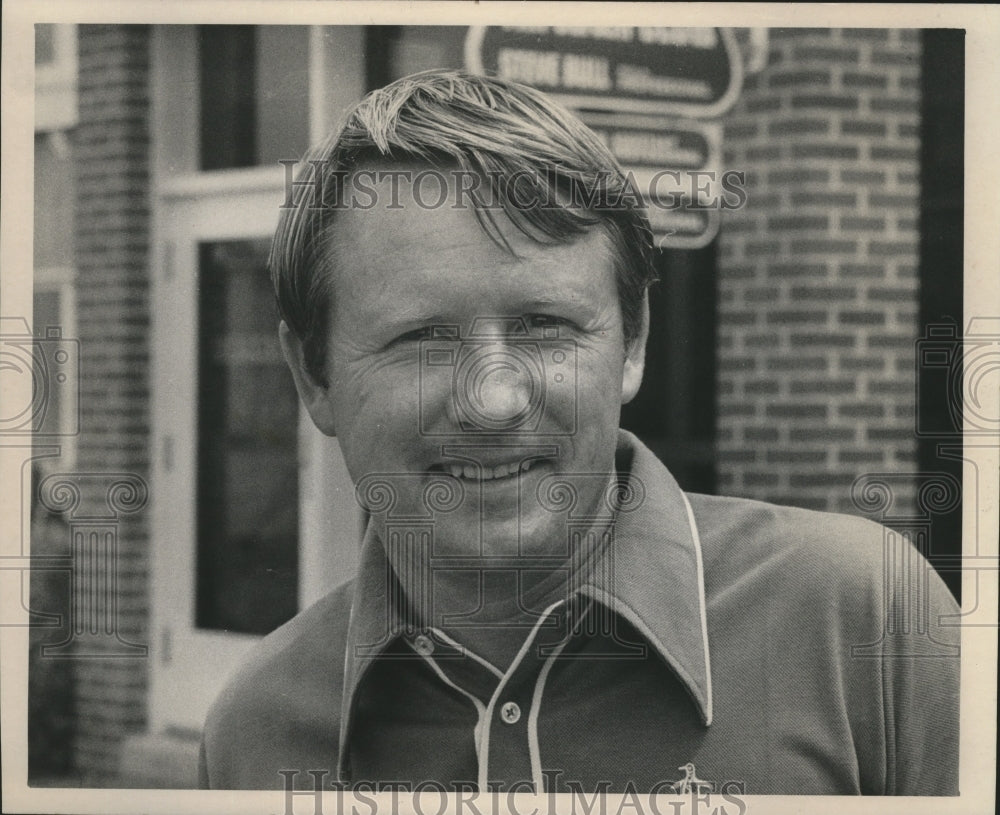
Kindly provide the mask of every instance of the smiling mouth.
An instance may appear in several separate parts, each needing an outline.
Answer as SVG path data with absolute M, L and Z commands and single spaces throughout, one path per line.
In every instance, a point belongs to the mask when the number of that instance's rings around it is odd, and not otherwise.
M 471 464 L 445 464 L 437 465 L 434 469 L 442 471 L 456 478 L 479 482 L 494 481 L 510 479 L 531 469 L 531 468 L 542 459 L 528 459 L 517 462 L 502 463 L 491 467 Z

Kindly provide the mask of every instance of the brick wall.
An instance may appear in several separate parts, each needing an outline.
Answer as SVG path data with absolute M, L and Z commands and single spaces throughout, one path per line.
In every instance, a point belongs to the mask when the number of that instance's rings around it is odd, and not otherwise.
M 72 137 L 76 165 L 75 222 L 78 333 L 81 351 L 81 424 L 77 471 L 95 474 L 82 479 L 79 513 L 112 517 L 118 540 L 117 635 L 88 638 L 85 650 L 105 649 L 107 656 L 76 658 L 77 769 L 86 785 L 107 785 L 114 782 L 121 738 L 144 725 L 148 660 L 137 650 L 123 646 L 122 642 L 146 643 L 148 515 L 144 510 L 115 512 L 107 497 L 113 473 L 134 474 L 145 481 L 149 468 L 148 364 L 149 304 L 148 254 L 149 236 L 148 28 L 141 26 L 79 26 L 79 123 Z M 101 602 L 92 595 L 86 602 Z
M 913 431 L 914 345 L 917 329 L 919 34 L 915 31 L 881 30 L 771 29 L 767 68 L 748 78 L 741 100 L 725 121 L 725 168 L 747 171 L 748 202 L 743 210 L 724 213 L 719 259 L 719 492 L 829 510 L 857 512 L 850 499 L 850 485 L 860 473 L 915 471 L 916 447 Z M 913 503 L 914 483 L 903 484 L 895 506 L 904 511 Z

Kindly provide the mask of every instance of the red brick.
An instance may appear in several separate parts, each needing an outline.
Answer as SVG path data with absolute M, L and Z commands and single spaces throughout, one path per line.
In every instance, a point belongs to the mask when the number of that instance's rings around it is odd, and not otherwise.
M 790 394 L 795 395 L 812 395 L 823 394 L 827 395 L 848 394 L 855 392 L 858 384 L 852 380 L 834 380 L 824 379 L 822 380 L 795 380 L 790 383 Z
M 767 370 L 776 371 L 796 371 L 800 370 L 811 371 L 825 371 L 829 365 L 825 357 L 796 355 L 792 356 L 780 357 L 768 357 L 765 362 Z
M 857 110 L 860 104 L 857 96 L 825 94 L 806 94 L 793 94 L 791 101 L 791 106 L 793 110 L 806 109 L 833 110 L 841 111 Z
M 890 160 L 900 160 L 913 161 L 916 157 L 915 148 L 905 147 L 892 147 L 875 145 L 870 148 L 870 154 L 872 159 L 877 161 Z
M 840 132 L 845 135 L 860 135 L 885 136 L 887 130 L 887 125 L 883 122 L 878 122 L 848 119 L 841 122 Z
M 779 279 L 809 277 L 825 277 L 827 273 L 827 266 L 823 264 L 800 262 L 802 263 L 771 263 L 766 268 L 766 273 L 769 278 Z
M 829 239 L 795 240 L 791 242 L 792 252 L 799 255 L 820 254 L 854 254 L 857 249 L 857 243 L 853 240 L 847 240 L 828 238 Z
M 916 52 L 912 50 L 904 52 L 894 50 L 879 48 L 875 48 L 871 55 L 871 62 L 875 65 L 897 65 L 917 67 L 919 63 Z
M 866 310 L 868 311 L 841 311 L 838 315 L 838 320 L 841 325 L 875 325 L 880 326 L 885 324 L 886 320 L 884 312 Z
M 768 171 L 768 182 L 772 185 L 788 184 L 792 185 L 805 184 L 826 184 L 830 178 L 830 171 L 826 169 L 799 167 L 774 169 Z
M 885 219 L 882 217 L 870 217 L 842 216 L 840 220 L 841 228 L 845 230 L 884 231 L 885 227 Z M 841 264 L 842 270 L 845 264 Z
M 885 171 L 877 170 L 860 170 L 844 168 L 840 172 L 841 181 L 846 184 L 859 185 L 884 185 L 886 177 Z
M 917 113 L 918 107 L 916 102 L 906 99 L 875 97 L 870 100 L 869 106 L 871 111 L 877 113 L 906 113 L 913 114 Z
M 814 310 L 778 310 L 776 311 L 771 311 L 766 315 L 768 324 L 783 325 L 820 324 L 826 324 L 827 312 Z
M 859 151 L 856 146 L 839 144 L 820 144 L 792 144 L 792 157 L 802 159 L 818 158 L 825 159 L 858 159 Z
M 872 418 L 882 418 L 885 414 L 885 407 L 879 404 L 863 403 L 858 404 L 852 404 L 842 405 L 838 407 L 838 415 L 843 417 L 856 419 L 861 418 L 871 419 Z
M 780 389 L 780 384 L 772 380 L 756 380 L 745 383 L 743 390 L 748 395 L 773 395 L 779 393 Z
M 802 463 L 817 464 L 825 463 L 828 457 L 827 451 L 821 450 L 810 451 L 790 450 L 769 450 L 766 454 L 766 462 L 770 464 Z
M 853 207 L 857 206 L 857 196 L 850 192 L 826 192 L 822 193 L 804 192 L 793 192 L 791 197 L 792 205 L 797 206 L 821 205 L 825 208 L 832 206 Z
M 768 443 L 778 441 L 780 435 L 777 429 L 769 427 L 764 428 L 746 428 L 743 434 L 746 441 Z
M 871 89 L 886 89 L 888 82 L 887 78 L 884 74 L 866 73 L 849 71 L 845 71 L 842 77 L 842 83 L 846 88 Z
M 847 464 L 874 464 L 882 462 L 885 458 L 882 452 L 878 450 L 838 450 L 837 457 L 839 462 Z
M 768 127 L 769 136 L 778 136 L 808 134 L 812 135 L 819 134 L 827 134 L 830 130 L 830 122 L 817 119 L 791 119 L 787 120 L 772 122 Z
M 830 72 L 820 70 L 793 70 L 791 71 L 774 71 L 769 74 L 768 79 L 769 87 L 773 89 L 793 87 L 827 88 L 830 84 Z
M 793 56 L 795 60 L 803 63 L 816 62 L 826 63 L 839 65 L 856 63 L 859 57 L 859 49 L 852 47 L 809 45 L 800 45 L 793 48 Z

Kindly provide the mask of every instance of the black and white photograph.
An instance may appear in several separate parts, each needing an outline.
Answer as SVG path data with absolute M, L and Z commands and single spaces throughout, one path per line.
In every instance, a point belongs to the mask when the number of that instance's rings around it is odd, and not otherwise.
M 996 151 L 1000 14 L 985 6 L 265 2 L 33 4 L 19 0 L 3 7 L 3 132 L 0 366 L 0 639 L 3 813 L 240 813 L 684 815 L 899 811 L 992 813 L 995 802 L 1000 409 L 1000 172 Z

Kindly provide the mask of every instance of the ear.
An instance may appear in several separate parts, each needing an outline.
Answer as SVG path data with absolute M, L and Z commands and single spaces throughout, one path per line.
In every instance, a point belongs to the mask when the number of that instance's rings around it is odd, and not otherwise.
M 626 351 L 623 373 L 621 397 L 621 404 L 625 404 L 631 401 L 636 395 L 641 384 L 644 370 L 645 352 L 649 329 L 649 304 L 648 290 L 644 293 L 641 308 L 640 330 L 637 335 L 632 341 Z
M 335 436 L 333 405 L 329 387 L 316 381 L 308 371 L 304 363 L 304 356 L 301 342 L 283 320 L 279 327 L 279 338 L 283 354 L 291 372 L 299 397 L 317 428 L 326 435 Z

